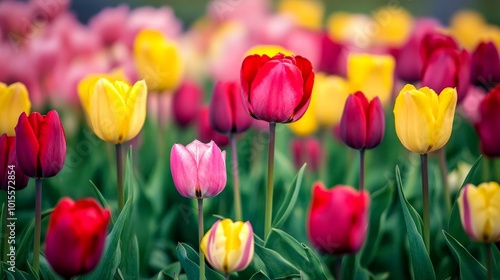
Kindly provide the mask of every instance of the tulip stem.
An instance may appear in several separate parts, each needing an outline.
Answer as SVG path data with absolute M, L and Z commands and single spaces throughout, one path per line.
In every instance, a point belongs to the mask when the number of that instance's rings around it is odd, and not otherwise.
M 35 219 L 34 238 L 33 261 L 33 268 L 35 273 L 38 274 L 39 268 L 40 243 L 41 229 L 41 214 L 42 192 L 42 178 L 36 178 L 35 181 L 36 188 L 35 207 Z
M 225 278 L 227 280 L 231 279 L 230 278 L 230 274 L 228 273 L 226 273 Z
M 427 154 L 420 154 L 421 163 L 422 183 L 423 207 L 423 231 L 424 229 L 423 235 L 424 243 L 428 254 L 430 255 L 430 210 L 429 199 L 428 176 L 428 158 Z
M 123 180 L 123 161 L 122 148 L 122 144 L 116 144 L 116 157 L 117 185 L 118 209 L 120 214 L 122 210 L 124 205 Z
M 445 146 L 443 148 L 439 150 L 439 161 L 440 171 L 442 179 L 444 191 L 445 201 L 446 210 L 447 216 L 449 216 L 451 212 L 451 202 L 449 186 L 447 177 L 448 177 Z
M 359 189 L 361 193 L 364 189 L 364 185 L 365 169 L 365 149 L 361 149 L 360 152 L 360 170 Z
M 198 224 L 199 244 L 199 249 L 200 269 L 200 280 L 205 280 L 205 261 L 204 254 L 201 248 L 201 241 L 203 237 L 204 233 L 204 229 L 203 208 L 203 198 L 199 198 L 197 199 L 198 203 Z
M 492 244 L 490 243 L 485 243 L 486 248 L 487 262 L 487 279 L 489 280 L 493 279 L 492 276 Z
M 265 220 L 265 224 L 264 239 L 267 237 L 271 230 L 272 217 L 273 205 L 273 184 L 274 162 L 275 136 L 276 123 L 272 122 L 269 125 L 269 131 L 268 154 L 268 169 L 267 188 L 266 199 Z
M 232 133 L 230 136 L 231 151 L 232 159 L 233 187 L 235 189 L 233 190 L 234 194 L 235 212 L 235 216 L 237 221 L 241 221 L 242 219 L 242 214 L 241 199 L 239 182 L 238 161 L 237 148 L 237 144 L 235 136 Z

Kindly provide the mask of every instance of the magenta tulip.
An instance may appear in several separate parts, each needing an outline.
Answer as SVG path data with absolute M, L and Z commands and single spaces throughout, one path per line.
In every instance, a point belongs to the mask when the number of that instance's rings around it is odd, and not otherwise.
M 475 129 L 479 136 L 481 150 L 483 154 L 489 157 L 500 157 L 500 132 L 499 128 L 500 118 L 500 85 L 493 88 L 481 102 L 479 106 L 479 120 L 475 124 Z
M 210 115 L 210 110 L 208 106 L 204 106 L 199 110 L 197 122 L 197 126 L 198 138 L 203 142 L 207 142 L 214 141 L 220 148 L 229 144 L 229 137 L 225 135 L 221 134 L 214 130 L 210 123 L 209 117 Z
M 195 140 L 186 146 L 179 144 L 174 144 L 171 150 L 170 161 L 172 177 L 176 188 L 181 195 L 190 198 L 195 198 L 199 199 L 212 197 L 220 193 L 224 188 L 226 184 L 226 174 L 225 151 L 221 151 L 217 145 L 212 141 L 207 144 Z
M 319 71 L 324 72 L 328 74 L 335 75 L 346 76 L 346 72 L 347 58 L 346 54 L 348 49 L 342 44 L 331 39 L 328 34 L 324 33 L 323 32 L 321 40 L 321 46 L 319 66 Z
M 23 174 L 17 161 L 16 151 L 15 144 L 16 146 L 15 136 L 7 136 L 7 134 L 2 134 L 0 137 L 0 189 L 6 191 L 16 190 L 16 191 L 24 189 L 27 185 L 30 178 Z
M 472 58 L 471 77 L 474 84 L 482 86 L 488 89 L 495 86 L 496 84 L 500 84 L 500 56 L 499 52 L 497 48 L 493 42 L 481 42 L 477 47 L 473 53 Z
M 280 123 L 287 123 L 296 121 L 302 117 L 309 105 L 314 79 L 314 75 L 311 63 L 307 59 L 300 56 L 286 56 L 282 54 L 278 54 L 271 58 L 266 55 L 251 55 L 246 57 L 242 63 L 241 72 L 241 84 L 243 100 L 246 108 L 252 117 L 269 122 Z
M 197 84 L 191 81 L 184 81 L 183 83 L 176 92 L 173 98 L 172 105 L 174 118 L 177 124 L 182 127 L 185 127 L 191 124 L 198 117 L 198 113 L 202 103 L 203 95 L 203 89 Z
M 322 148 L 320 143 L 318 139 L 314 138 L 307 138 L 305 139 L 299 138 L 297 139 L 293 139 L 291 145 L 291 149 L 294 162 L 297 169 L 301 168 L 304 163 L 308 163 L 308 167 L 311 171 L 316 172 L 320 169 L 321 164 L 322 152 Z

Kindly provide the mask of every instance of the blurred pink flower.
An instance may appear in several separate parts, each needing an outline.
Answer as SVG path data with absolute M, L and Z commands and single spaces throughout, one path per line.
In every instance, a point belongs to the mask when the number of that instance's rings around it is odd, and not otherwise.
M 28 3 L 17 1 L 0 1 L 0 28 L 3 32 L 4 39 L 12 43 L 17 45 L 19 41 L 25 40 L 29 34 L 33 32 L 33 24 L 31 21 L 32 10 Z
M 207 5 L 207 13 L 210 18 L 217 22 L 234 20 L 242 22 L 249 26 L 255 25 L 260 23 L 262 19 L 270 13 L 270 1 L 266 0 L 238 1 L 214 0 Z
M 130 8 L 126 5 L 122 5 L 115 7 L 111 7 L 104 9 L 100 12 L 91 18 L 89 22 L 89 28 L 100 37 L 101 41 L 104 45 L 110 45 L 114 43 L 122 37 L 126 32 L 125 28 L 130 14 Z
M 69 0 L 31 0 L 29 3 L 30 7 L 32 10 L 32 20 L 37 21 L 41 23 L 46 23 L 51 21 L 60 15 L 67 11 L 68 8 L 71 1 Z

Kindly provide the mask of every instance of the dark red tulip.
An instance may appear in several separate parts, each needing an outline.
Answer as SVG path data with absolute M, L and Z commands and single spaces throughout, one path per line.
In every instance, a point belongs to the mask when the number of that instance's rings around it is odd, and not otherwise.
M 0 189 L 5 191 L 16 190 L 16 191 L 24 189 L 27 185 L 30 178 L 23 174 L 17 161 L 16 151 L 15 144 L 16 146 L 15 136 L 7 136 L 7 134 L 2 134 L 0 137 Z
M 241 84 L 243 100 L 246 108 L 252 117 L 269 122 L 283 123 L 287 123 L 296 121 L 302 117 L 309 105 L 314 81 L 314 76 L 311 63 L 307 59 L 300 56 L 286 56 L 282 54 L 278 54 L 271 58 L 266 55 L 251 55 L 246 57 L 242 63 L 241 74 Z
M 20 115 L 16 129 L 16 152 L 19 165 L 22 171 L 26 176 L 34 178 L 42 178 L 55 176 L 62 168 L 64 164 L 66 155 L 66 142 L 64 130 L 61 121 L 57 112 L 53 110 L 43 116 L 36 112 L 31 113 L 28 117 L 24 112 Z
M 202 103 L 203 93 L 203 89 L 197 84 L 191 81 L 185 81 L 180 87 L 175 94 L 173 98 L 173 115 L 176 122 L 180 127 L 185 127 L 195 121 L 198 115 L 199 109 Z
M 213 95 L 210 104 L 209 114 L 210 123 L 213 129 L 219 133 L 223 134 L 238 133 L 248 130 L 251 125 L 253 120 L 244 107 L 241 98 L 239 82 L 234 81 L 228 81 L 224 82 L 217 82 L 214 87 Z
M 356 149 L 370 149 L 379 145 L 383 139 L 385 128 L 385 120 L 383 108 L 379 98 L 377 96 L 369 102 L 363 93 L 358 91 L 347 98 L 344 108 L 340 124 L 340 135 L 343 142 L 350 147 Z
M 474 51 L 472 55 L 472 60 L 471 73 L 472 83 L 483 87 L 488 89 L 500 83 L 500 55 L 497 48 L 493 42 L 481 42 Z
M 489 157 L 500 157 L 500 131 L 499 127 L 500 121 L 500 85 L 493 88 L 480 103 L 479 108 L 479 120 L 475 124 L 475 129 L 479 136 L 481 150 L 483 154 Z
M 202 106 L 199 111 L 198 120 L 198 138 L 202 142 L 207 143 L 213 140 L 219 147 L 227 146 L 229 142 L 229 137 L 225 135 L 221 134 L 217 132 L 211 127 L 209 119 L 209 106 Z
M 326 32 L 322 34 L 321 43 L 321 50 L 318 71 L 333 75 L 346 76 L 346 59 L 345 55 L 346 51 L 346 47 L 342 44 L 331 39 Z
M 430 32 L 426 33 L 421 43 L 421 54 L 422 61 L 425 66 L 431 57 L 433 52 L 439 49 L 458 49 L 458 45 L 453 37 L 437 32 Z
M 310 138 L 298 138 L 292 140 L 291 145 L 292 154 L 295 165 L 297 169 L 301 168 L 304 163 L 307 163 L 310 170 L 314 172 L 318 171 L 320 167 L 321 163 L 322 148 L 320 143 L 318 139 L 312 137 Z
M 66 197 L 60 200 L 51 215 L 47 232 L 45 252 L 47 260 L 55 272 L 61 276 L 67 278 L 87 273 L 93 270 L 99 262 L 102 254 L 105 243 L 107 229 L 110 218 L 110 211 L 101 207 L 94 199 L 84 199 L 76 201 Z

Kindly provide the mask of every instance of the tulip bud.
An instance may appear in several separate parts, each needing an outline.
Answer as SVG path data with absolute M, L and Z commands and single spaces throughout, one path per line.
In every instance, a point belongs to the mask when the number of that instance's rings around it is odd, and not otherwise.
M 493 88 L 480 103 L 478 113 L 479 111 L 479 120 L 475 124 L 475 129 L 479 136 L 481 150 L 483 154 L 489 157 L 500 157 L 500 147 L 499 143 L 500 139 L 500 130 L 497 128 L 500 121 L 500 85 Z
M 24 189 L 27 185 L 30 178 L 23 174 L 18 163 L 16 153 L 15 142 L 16 144 L 15 136 L 7 136 L 7 134 L 2 134 L 0 137 L 0 189 L 5 191 L 16 190 L 16 191 Z
M 55 272 L 61 276 L 67 278 L 87 273 L 93 270 L 99 262 L 105 244 L 107 227 L 110 219 L 110 213 L 109 209 L 104 209 L 93 199 L 83 199 L 76 202 L 69 198 L 65 197 L 56 206 L 50 217 L 46 240 L 45 253 L 47 260 Z
M 474 240 L 482 242 L 496 242 L 500 241 L 500 223 L 498 223 L 500 212 L 500 204 L 497 202 L 500 201 L 500 185 L 496 182 L 486 182 L 476 186 L 468 183 L 461 191 L 457 201 L 459 206 L 460 214 L 462 225 L 469 237 Z
M 385 119 L 382 105 L 378 97 L 375 97 L 370 103 L 362 92 L 358 92 L 350 95 L 346 100 L 340 124 L 340 135 L 343 142 L 350 147 L 354 149 L 370 149 L 379 145 L 383 139 L 385 128 Z
M 282 54 L 278 54 L 272 57 L 265 55 L 251 55 L 246 57 L 242 63 L 241 74 L 241 80 L 242 94 L 245 106 L 252 117 L 269 122 L 287 123 L 296 121 L 303 116 L 309 104 L 314 80 L 314 76 L 311 63 L 306 59 L 300 56 L 286 56 Z
M 234 222 L 228 218 L 223 220 L 218 220 L 204 236 L 201 241 L 200 246 L 208 261 L 214 268 L 226 274 L 231 272 L 244 270 L 249 265 L 252 260 L 254 252 L 254 245 L 253 230 L 250 222 L 242 222 L 240 221 Z
M 5 84 L 0 82 L 0 134 L 6 133 L 10 136 L 15 136 L 15 127 L 17 123 L 19 116 L 22 112 L 29 114 L 31 106 L 27 89 L 22 83 L 15 83 L 8 86 Z
M 213 129 L 219 133 L 223 134 L 240 133 L 249 129 L 253 120 L 243 106 L 243 103 L 241 99 L 240 88 L 239 83 L 231 81 L 229 82 L 217 82 L 215 85 L 212 99 L 210 103 L 209 114 L 210 124 Z
M 212 141 L 207 144 L 195 140 L 185 147 L 180 144 L 174 144 L 171 150 L 170 161 L 172 175 L 175 186 L 180 194 L 184 197 L 201 199 L 215 196 L 223 190 L 226 184 L 226 174 L 225 151 L 221 151 L 217 145 Z
M 346 72 L 345 66 L 346 64 L 345 58 L 346 46 L 345 46 L 339 42 L 332 40 L 328 34 L 324 33 L 321 39 L 321 50 L 320 54 L 319 71 L 335 75 L 345 76 Z
M 209 119 L 210 114 L 210 110 L 208 106 L 204 106 L 200 108 L 198 119 L 197 127 L 198 131 L 198 138 L 203 142 L 209 142 L 213 140 L 219 147 L 225 146 L 229 144 L 229 137 L 225 135 L 219 133 L 214 130 L 211 125 Z
M 500 55 L 497 48 L 494 43 L 490 41 L 491 42 L 481 42 L 477 47 L 473 53 L 472 56 L 471 77 L 474 84 L 483 86 L 488 88 L 500 83 Z
M 16 152 L 19 165 L 22 171 L 26 176 L 34 178 L 43 178 L 55 176 L 62 168 L 64 164 L 66 155 L 66 140 L 64 130 L 58 114 L 55 110 L 47 112 L 47 115 L 43 116 L 36 112 L 30 114 L 29 117 L 23 112 L 20 116 L 16 128 Z
M 193 82 L 189 81 L 185 81 L 179 88 L 175 94 L 173 98 L 173 103 L 172 105 L 174 118 L 177 124 L 182 127 L 186 127 L 193 122 L 197 118 L 200 107 L 202 102 L 203 94 L 203 89 L 197 84 Z
M 308 237 L 315 248 L 325 253 L 336 254 L 355 253 L 360 249 L 365 240 L 368 223 L 368 213 L 370 202 L 370 197 L 367 191 L 363 191 L 359 192 L 352 187 L 339 185 L 327 190 L 321 182 L 316 182 L 313 187 L 313 195 L 307 222 Z M 330 224 L 335 224 L 335 226 L 325 226 Z
M 307 163 L 309 168 L 314 172 L 318 171 L 321 165 L 322 148 L 320 143 L 318 139 L 314 138 L 309 138 L 305 139 L 299 138 L 297 139 L 293 139 L 291 145 L 291 149 L 294 162 L 297 169 L 300 169 L 303 164 Z
M 416 153 L 423 154 L 429 153 L 437 150 L 443 147 L 448 141 L 451 135 L 454 116 L 457 100 L 457 94 L 455 89 L 450 88 L 446 88 L 438 95 L 434 90 L 424 87 L 417 90 L 413 85 L 407 84 L 400 92 L 396 99 L 394 108 L 395 126 L 397 135 L 402 144 L 409 150 Z

